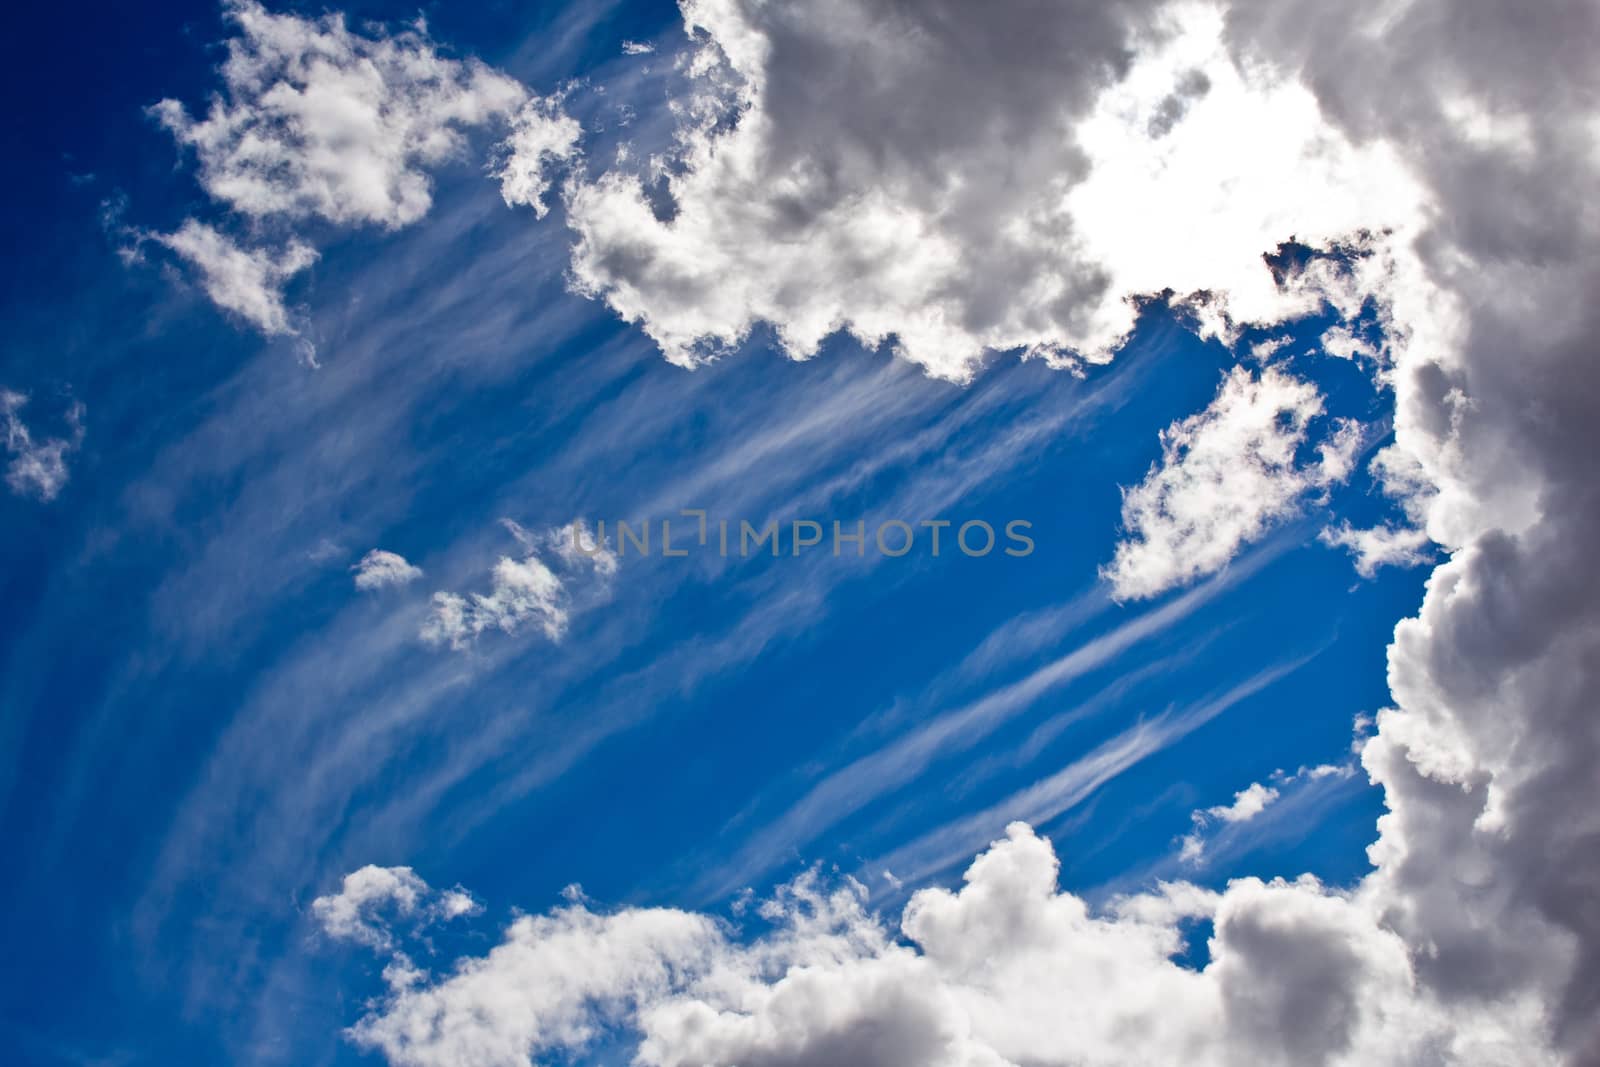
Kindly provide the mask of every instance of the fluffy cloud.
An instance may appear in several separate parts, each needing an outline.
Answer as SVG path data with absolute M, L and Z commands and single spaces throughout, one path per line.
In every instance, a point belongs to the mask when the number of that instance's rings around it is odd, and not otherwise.
M 1379 568 L 1386 566 L 1411 567 L 1427 562 L 1432 554 L 1432 544 L 1425 531 L 1417 528 L 1389 525 L 1358 529 L 1346 521 L 1336 526 L 1323 529 L 1318 539 L 1331 546 L 1345 548 L 1353 555 L 1358 573 L 1365 577 L 1372 577 Z
M 37 441 L 20 414 L 29 398 L 25 395 L 0 386 L 0 430 L 3 434 L 5 451 L 9 458 L 4 478 L 12 492 L 46 501 L 54 499 L 69 479 L 66 458 L 81 445 L 83 436 L 83 406 L 74 402 L 64 415 L 69 430 L 68 437 L 52 437 Z
M 199 183 L 213 201 L 256 222 L 284 225 L 314 218 L 341 225 L 370 224 L 394 230 L 424 217 L 433 202 L 430 170 L 465 151 L 464 129 L 508 120 L 511 135 L 500 150 L 496 171 L 507 203 L 531 205 L 542 216 L 549 165 L 575 156 L 580 129 L 554 102 L 530 95 L 520 83 L 474 59 L 452 59 L 436 50 L 422 23 L 396 33 L 353 33 L 338 12 L 315 19 L 270 13 L 253 0 L 229 0 L 224 11 L 237 29 L 220 70 L 224 88 L 201 119 L 192 116 L 178 100 L 162 100 L 151 112 L 197 158 Z M 315 260 L 315 251 L 296 237 L 285 240 L 281 251 L 241 245 L 212 226 L 190 219 L 175 233 L 155 236 L 198 269 L 207 294 L 221 307 L 236 312 L 267 335 L 293 332 L 282 303 L 283 282 Z
M 1209 321 L 1221 328 L 1230 313 L 1256 319 L 1310 309 L 1315 299 L 1278 289 L 1259 256 L 1289 236 L 1328 241 L 1364 226 L 1401 225 L 1415 194 L 1384 146 L 1357 147 L 1318 121 L 1315 98 L 1301 86 L 1242 75 L 1225 54 L 1216 12 L 1198 6 L 1174 10 L 1142 0 L 989 6 L 952 1 L 888 6 L 833 0 L 798 6 L 694 0 L 683 5 L 686 25 L 697 38 L 677 155 L 644 175 L 617 169 L 572 189 L 568 215 L 579 236 L 573 267 L 574 280 L 649 333 L 672 361 L 692 365 L 766 321 L 791 355 L 802 359 L 833 331 L 846 330 L 870 345 L 893 339 L 897 351 L 943 377 L 966 379 L 987 350 L 1017 349 L 1068 365 L 1106 361 L 1132 328 L 1136 294 L 1206 295 Z
M 423 571 L 398 554 L 380 549 L 372 549 L 351 569 L 355 572 L 354 579 L 355 588 L 365 591 L 375 590 L 391 586 L 407 584 L 423 576 Z
M 453 919 L 476 913 L 482 909 L 466 892 L 456 889 L 437 894 L 411 868 L 368 865 L 345 876 L 338 893 L 317 897 L 312 904 L 312 914 L 327 935 L 337 940 L 353 941 L 381 950 L 391 949 L 395 943 L 390 917 L 408 920 L 413 931 L 434 921 Z
M 508 206 L 530 206 L 538 217 L 543 217 L 548 209 L 545 199 L 549 188 L 552 164 L 572 159 L 579 154 L 582 130 L 578 121 L 561 112 L 556 102 L 534 97 L 513 117 L 511 133 L 499 147 L 501 158 L 494 172 L 501 182 L 502 197 Z
M 568 622 L 565 590 L 561 579 L 536 556 L 531 554 L 520 560 L 502 556 L 492 571 L 491 591 L 487 594 L 473 593 L 465 595 L 442 591 L 434 594 L 431 611 L 421 630 L 421 638 L 432 644 L 446 644 L 457 650 L 464 650 L 483 632 L 494 628 L 511 635 L 530 623 L 537 626 L 549 640 L 558 641 L 564 636 Z
M 372 223 L 392 228 L 416 221 L 431 207 L 431 186 L 427 170 L 462 150 L 460 129 L 513 113 L 527 95 L 520 83 L 473 60 L 459 61 L 439 55 L 422 28 L 372 37 L 351 33 L 340 13 L 314 20 L 272 14 L 251 0 L 236 0 L 225 7 L 238 30 L 221 69 L 226 94 L 215 99 L 204 119 L 193 119 L 177 100 L 162 100 L 153 110 L 178 141 L 196 152 L 201 185 L 212 198 L 247 216 L 319 217 L 337 223 Z
M 510 519 L 500 521 L 524 551 L 521 559 L 502 556 L 492 570 L 490 593 L 461 594 L 441 591 L 434 594 L 428 616 L 419 634 L 428 644 L 446 644 L 457 651 L 466 649 L 483 633 L 492 629 L 513 635 L 531 624 L 553 642 L 565 637 L 577 593 L 586 603 L 609 595 L 609 581 L 618 569 L 618 559 L 608 543 L 597 540 L 582 520 L 541 534 L 529 531 Z M 539 557 L 542 551 L 552 554 L 563 573 L 559 574 Z
M 1295 455 L 1305 441 L 1312 421 L 1323 412 L 1323 399 L 1315 387 L 1269 365 L 1257 375 L 1239 366 L 1227 374 L 1213 402 L 1204 411 L 1176 422 L 1161 434 L 1163 456 L 1140 485 L 1124 491 L 1122 516 L 1127 535 L 1104 571 L 1118 597 L 1146 597 L 1220 569 L 1246 544 L 1260 537 L 1272 523 L 1292 513 L 1307 490 L 1348 478 L 1361 427 L 1343 422 L 1323 445 L 1318 463 L 1298 462 Z
M 317 253 L 306 244 L 293 240 L 277 253 L 265 247 L 243 248 L 214 227 L 189 219 L 174 233 L 155 236 L 156 240 L 174 251 L 198 272 L 202 288 L 218 307 L 236 313 L 269 337 L 293 332 L 283 295 L 284 282 L 317 261 Z
M 783 889 L 760 911 L 768 932 L 743 939 L 706 916 L 660 907 L 599 914 L 580 901 L 543 916 L 519 916 L 488 955 L 459 961 L 451 976 L 395 989 L 350 1031 L 354 1041 L 408 1067 L 514 1067 L 579 1053 L 618 1027 L 635 1032 L 636 1063 L 650 1067 L 848 1065 L 855 1067 L 1095 1067 L 1130 1063 L 1407 1065 L 1423 1062 L 1530 1065 L 1557 1062 L 1537 1038 L 1537 1016 L 1510 1002 L 1491 1019 L 1453 1012 L 1416 983 L 1404 942 L 1380 926 L 1362 897 L 1331 893 L 1313 881 L 1237 881 L 1220 895 L 1180 883 L 1120 900 L 1099 914 L 1056 885 L 1058 863 L 1049 843 L 1018 823 L 969 868 L 960 891 L 922 890 L 905 907 L 897 937 L 866 910 L 860 885 L 826 886 L 813 871 Z M 1185 922 L 1212 918 L 1209 965 L 1198 971 L 1173 960 L 1185 948 Z

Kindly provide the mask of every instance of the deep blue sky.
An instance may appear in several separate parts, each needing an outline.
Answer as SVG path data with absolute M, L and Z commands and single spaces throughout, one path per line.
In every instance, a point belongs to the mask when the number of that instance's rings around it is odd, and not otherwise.
M 360 1059 L 338 1036 L 377 985 L 370 959 L 315 937 L 306 905 L 360 864 L 409 864 L 435 885 L 468 885 L 495 919 L 548 906 L 573 881 L 597 901 L 725 907 L 737 885 L 764 890 L 814 860 L 865 879 L 889 909 L 901 902 L 878 861 L 943 825 L 1008 799 L 1142 721 L 1180 714 L 1278 667 L 1291 669 L 1042 824 L 1063 854 L 1063 883 L 1092 897 L 1178 871 L 1170 862 L 1191 815 L 1275 771 L 1348 760 L 1353 717 L 1384 705 L 1384 652 L 1394 621 L 1419 599 L 1420 572 L 1357 579 L 1345 555 L 1314 543 L 1318 508 L 1247 554 L 1192 610 L 937 758 L 909 782 L 788 840 L 774 828 L 823 776 L 1170 603 L 1110 604 L 1096 581 L 1117 540 L 1119 496 L 1159 456 L 1158 430 L 1207 404 L 1233 357 L 1161 311 L 1148 312 L 1119 361 L 1082 379 L 1000 356 L 966 389 L 840 340 L 806 364 L 784 360 L 763 336 L 707 369 L 683 372 L 601 306 L 564 291 L 561 220 L 510 212 L 470 162 L 441 173 L 434 212 L 416 228 L 343 237 L 289 291 L 317 323 L 321 370 L 225 320 L 159 258 L 127 267 L 104 220 L 169 228 L 201 199 L 178 152 L 140 109 L 161 97 L 204 101 L 223 30 L 211 4 L 21 8 L 5 41 L 7 235 L 0 384 L 31 394 L 30 413 L 47 425 L 71 397 L 85 404 L 87 437 L 55 502 L 0 495 L 0 942 L 0 1059 L 17 1064 L 328 1063 Z M 729 517 L 1029 519 L 1038 549 L 1028 558 L 625 560 L 607 602 L 576 616 L 564 642 L 491 634 L 464 657 L 413 639 L 428 592 L 481 588 L 494 558 L 517 551 L 500 518 L 539 530 L 579 514 L 615 520 L 699 506 Z M 547 89 L 573 71 L 605 70 L 624 40 L 674 32 L 670 5 L 613 10 L 584 25 L 509 3 L 468 16 L 444 4 L 425 9 L 436 37 Z M 1313 872 L 1337 883 L 1359 876 L 1380 803 L 1359 777 L 1315 796 L 1193 876 Z M 1337 413 L 1373 417 L 1380 402 L 1349 363 L 1297 358 Z M 427 572 L 415 587 L 360 596 L 347 568 L 374 546 L 400 552 Z M 1380 509 L 1361 476 L 1334 503 L 1356 520 Z M 357 5 L 351 16 L 405 17 L 416 9 Z M 572 30 L 559 50 L 530 47 L 558 28 Z M 921 878 L 952 881 L 960 865 L 933 865 Z

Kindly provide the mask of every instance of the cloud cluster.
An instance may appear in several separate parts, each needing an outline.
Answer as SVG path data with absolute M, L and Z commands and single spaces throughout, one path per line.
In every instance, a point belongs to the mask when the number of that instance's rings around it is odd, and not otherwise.
M 195 118 L 175 99 L 162 100 L 150 109 L 180 144 L 194 151 L 200 185 L 214 202 L 255 223 L 285 227 L 312 220 L 344 226 L 375 225 L 391 230 L 414 223 L 432 207 L 432 169 L 463 154 L 466 130 L 499 121 L 511 127 L 495 170 L 508 204 L 527 204 L 544 215 L 547 167 L 576 153 L 579 128 L 554 102 L 532 95 L 516 80 L 474 59 L 453 59 L 438 51 L 421 22 L 397 32 L 352 32 L 339 12 L 313 19 L 269 12 L 254 0 L 228 0 L 224 12 L 237 29 L 220 70 L 223 87 L 203 117 Z M 211 300 L 270 335 L 294 332 L 283 303 L 283 283 L 316 260 L 316 252 L 293 234 L 272 249 L 253 236 L 243 243 L 212 225 L 189 219 L 175 232 L 154 237 L 193 266 Z
M 598 914 L 580 900 L 549 914 L 515 918 L 499 946 L 430 984 L 412 983 L 394 990 L 350 1030 L 355 1042 L 407 1067 L 514 1067 L 577 1054 L 620 1027 L 637 1032 L 636 1063 L 650 1067 L 849 1065 L 853 1067 L 1113 1067 L 1137 1063 L 1407 1065 L 1426 1062 L 1532 1065 L 1557 1062 L 1536 1040 L 1536 1014 L 1507 1006 L 1510 1030 L 1452 1010 L 1415 982 L 1404 942 L 1378 925 L 1363 899 L 1330 893 L 1313 881 L 1236 881 L 1221 895 L 1179 883 L 1117 901 L 1099 915 L 1056 885 L 1058 864 L 1049 842 L 1017 823 L 970 866 L 960 891 L 920 890 L 905 908 L 897 935 L 867 911 L 859 884 L 828 885 L 813 871 L 785 887 L 760 910 L 768 931 L 748 938 L 703 915 L 659 907 Z M 1192 919 L 1212 919 L 1208 966 L 1199 971 L 1178 963 Z
M 987 349 L 1023 348 L 1059 362 L 1105 359 L 1133 322 L 1126 296 L 1172 289 L 1217 336 L 1331 304 L 1344 315 L 1371 299 L 1383 323 L 1387 347 L 1360 351 L 1337 334 L 1328 347 L 1376 367 L 1394 399 L 1395 442 L 1378 464 L 1418 530 L 1446 549 L 1417 615 L 1398 624 L 1388 663 L 1392 696 L 1360 758 L 1386 796 L 1368 877 L 1352 890 L 1244 878 L 1214 897 L 1191 890 L 1132 898 L 1107 917 L 1055 889 L 1048 846 L 1021 829 L 975 864 L 961 893 L 919 893 L 902 920 L 905 947 L 858 913 L 739 946 L 681 913 L 647 913 L 662 926 L 626 946 L 605 932 L 629 927 L 582 910 L 546 920 L 578 938 L 600 977 L 574 1001 L 508 961 L 541 957 L 537 922 L 509 950 L 390 1000 L 355 1033 L 398 1064 L 516 1063 L 613 1018 L 638 1026 L 642 1063 L 1183 1063 L 1522 1064 L 1600 1061 L 1600 815 L 1594 771 L 1599 761 L 1600 491 L 1593 476 L 1600 412 L 1600 221 L 1590 201 L 1600 170 L 1592 103 L 1600 94 L 1600 7 L 1561 3 L 1530 12 L 1487 0 L 1242 0 L 1201 8 L 1128 2 L 892 5 L 831 0 L 796 6 L 689 0 L 684 18 L 700 42 L 692 70 L 707 99 L 691 107 L 664 201 L 640 177 L 615 172 L 571 189 L 575 279 L 687 364 L 767 321 L 797 357 L 840 328 L 960 380 Z M 1191 518 L 1183 467 L 1219 420 L 1202 414 L 1154 480 L 1138 522 Z M 1342 280 L 1324 261 L 1264 271 L 1258 256 L 1295 236 L 1311 247 L 1356 240 L 1371 255 Z M 1270 369 L 1238 379 L 1236 406 L 1305 420 L 1311 398 Z M 1211 962 L 1199 973 L 1176 965 L 1183 915 L 1212 917 Z M 1160 556 L 1130 593 L 1183 579 L 1188 562 Z M 1217 530 L 1236 549 L 1264 517 L 1225 511 Z M 1366 542 L 1371 566 L 1420 544 L 1416 534 Z M 1262 430 L 1257 454 L 1282 457 L 1281 433 Z M 1230 554 L 1194 543 L 1210 568 Z
M 1270 365 L 1258 374 L 1237 366 L 1226 375 L 1216 397 L 1204 411 L 1178 421 L 1161 433 L 1162 457 L 1140 484 L 1123 492 L 1122 518 L 1126 534 L 1103 573 L 1119 598 L 1143 598 L 1219 570 L 1245 545 L 1258 539 L 1275 522 L 1293 513 L 1307 492 L 1348 479 L 1361 438 L 1361 426 L 1343 420 L 1321 445 L 1315 462 L 1296 459 L 1314 420 L 1324 412 L 1323 398 L 1314 386 Z
M 0 386 L 0 430 L 3 434 L 4 449 L 9 459 L 5 473 L 6 484 L 14 493 L 47 501 L 54 499 L 68 481 L 69 475 L 66 458 L 81 445 L 84 432 L 82 422 L 84 410 L 81 404 L 73 403 L 64 415 L 69 435 L 36 440 L 20 413 L 30 398 L 23 394 Z

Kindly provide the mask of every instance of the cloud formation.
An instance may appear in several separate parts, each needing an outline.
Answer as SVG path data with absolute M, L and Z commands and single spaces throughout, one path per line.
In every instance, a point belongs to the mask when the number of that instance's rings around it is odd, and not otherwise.
M 1257 540 L 1275 522 L 1294 513 L 1306 492 L 1348 478 L 1360 436 L 1360 425 L 1343 421 L 1322 445 L 1316 462 L 1296 460 L 1313 422 L 1324 410 L 1323 398 L 1314 386 L 1270 365 L 1258 374 L 1237 366 L 1226 375 L 1216 397 L 1204 411 L 1176 422 L 1161 433 L 1162 457 L 1140 484 L 1123 492 L 1122 519 L 1126 534 L 1103 573 L 1119 598 L 1144 598 L 1219 570 L 1245 545 Z
M 219 72 L 224 86 L 203 117 L 193 117 L 179 100 L 161 100 L 150 111 L 197 160 L 199 184 L 213 202 L 255 223 L 285 228 L 314 219 L 342 226 L 373 225 L 392 230 L 414 223 L 432 207 L 432 170 L 464 154 L 467 130 L 497 122 L 510 125 L 494 171 L 507 203 L 532 206 L 541 217 L 546 212 L 547 167 L 575 155 L 580 128 L 560 111 L 558 102 L 531 95 L 519 82 L 475 59 L 451 59 L 434 46 L 422 21 L 399 31 L 352 32 L 337 11 L 314 19 L 269 12 L 254 0 L 228 0 L 223 9 L 237 30 Z M 154 237 L 194 266 L 209 297 L 269 336 L 295 332 L 283 306 L 283 283 L 316 260 L 316 252 L 292 231 L 276 252 L 253 233 L 248 245 L 209 224 L 189 219 L 175 232 Z
M 422 577 L 424 571 L 409 563 L 402 555 L 381 549 L 372 549 L 350 569 L 355 572 L 353 581 L 356 588 L 365 592 L 387 587 L 407 584 Z
M 1259 256 L 1292 234 L 1313 242 L 1403 221 L 1413 197 L 1407 177 L 1383 146 L 1358 147 L 1319 121 L 1314 97 L 1298 84 L 1244 76 L 1228 58 L 1215 11 L 1132 0 L 990 6 L 945 2 L 888 6 L 838 0 L 796 7 L 699 0 L 683 4 L 685 25 L 695 39 L 675 154 L 643 173 L 619 167 L 570 189 L 568 218 L 578 235 L 572 273 L 579 287 L 646 331 L 673 362 L 693 366 L 768 322 L 789 355 L 804 359 L 837 330 L 871 345 L 884 343 L 941 378 L 968 379 L 988 350 L 1019 350 L 1067 367 L 1108 361 L 1135 324 L 1134 296 L 1171 291 L 1178 299 L 1202 299 L 1210 328 L 1222 328 L 1229 314 L 1254 320 L 1312 309 L 1317 298 L 1278 289 Z
M 482 908 L 462 890 L 435 892 L 409 867 L 381 867 L 369 865 L 345 876 L 339 892 L 318 897 L 312 902 L 312 914 L 326 934 L 333 939 L 357 942 L 379 950 L 389 950 L 396 942 L 391 927 L 391 917 L 408 921 L 413 932 L 435 921 L 453 919 L 478 913 Z
M 851 882 L 831 885 L 813 870 L 782 889 L 759 910 L 767 931 L 744 939 L 708 916 L 665 908 L 632 908 L 601 915 L 579 899 L 547 915 L 517 917 L 488 954 L 459 961 L 450 976 L 391 990 L 350 1032 L 356 1043 L 409 1067 L 512 1067 L 577 1054 L 620 1026 L 637 1034 L 636 1062 L 647 1067 L 850 1065 L 854 1067 L 1118 1067 L 1126 1063 L 1411 1065 L 1420 1062 L 1529 1065 L 1558 1062 L 1537 1044 L 1536 1015 L 1509 1004 L 1493 1024 L 1440 1002 L 1415 981 L 1404 942 L 1379 926 L 1363 898 L 1330 893 L 1314 881 L 1239 880 L 1220 894 L 1179 883 L 1115 901 L 1101 914 L 1057 887 L 1058 863 L 1049 842 L 1017 823 L 967 869 L 961 890 L 923 889 L 905 906 L 896 935 L 865 909 L 865 888 Z M 1210 962 L 1200 971 L 1173 960 L 1185 950 L 1189 920 L 1211 918 Z
M 889 6 L 834 0 L 798 7 L 692 0 L 684 18 L 699 40 L 680 153 L 661 202 L 640 176 L 616 171 L 571 189 L 575 279 L 687 365 L 769 321 L 792 356 L 807 356 L 833 330 L 883 342 L 944 377 L 967 378 L 986 349 L 1023 349 L 1064 365 L 1105 360 L 1133 322 L 1127 295 L 1173 291 L 1214 336 L 1330 307 L 1347 321 L 1369 300 L 1382 323 L 1386 347 L 1360 351 L 1336 334 L 1327 347 L 1373 367 L 1395 399 L 1394 443 L 1377 462 L 1417 529 L 1446 550 L 1416 616 L 1398 624 L 1387 664 L 1392 698 L 1360 756 L 1388 805 L 1370 852 L 1375 870 L 1352 889 L 1241 879 L 1219 894 L 1135 896 L 1108 919 L 1056 889 L 1048 846 L 1020 828 L 975 864 L 961 893 L 919 893 L 901 923 L 912 950 L 847 912 L 814 939 L 795 923 L 748 949 L 724 946 L 699 923 L 657 914 L 668 930 L 618 958 L 649 978 L 581 998 L 639 1026 L 641 1063 L 907 1063 L 1058 1063 L 1531 1064 L 1600 1060 L 1600 850 L 1594 767 L 1600 764 L 1600 573 L 1589 558 L 1600 539 L 1600 491 L 1592 478 L 1599 412 L 1600 218 L 1594 211 L 1600 8 L 1562 3 L 1532 13 L 1483 0 L 1236 1 L 1210 8 L 1135 3 Z M 452 978 L 390 1001 L 356 1033 L 398 1063 L 451 1063 L 451 1040 L 485 1063 L 520 1063 L 551 1042 L 537 986 L 494 968 L 494 955 L 466 969 L 498 1008 L 486 1015 Z M 1200 973 L 1177 966 L 1181 915 L 1212 916 L 1211 963 Z M 1296 237 L 1307 247 L 1363 253 L 1347 273 L 1344 255 L 1263 269 L 1259 256 Z M 1159 531 L 1186 483 L 1156 470 L 1150 514 Z M 1132 592 L 1182 578 L 1188 563 L 1160 556 Z M 1211 86 L 1180 111 L 1163 105 L 1196 68 Z M 1221 523 L 1223 545 L 1255 536 L 1250 514 Z M 595 1015 L 572 1016 L 571 999 L 552 1017 L 581 1040 Z M 1285 384 L 1289 417 L 1291 433 L 1307 399 Z M 1277 433 L 1261 433 L 1268 455 L 1282 455 Z
M 70 478 L 66 458 L 80 447 L 83 439 L 83 405 L 71 403 L 64 416 L 69 436 L 37 439 L 22 418 L 20 413 L 30 399 L 24 394 L 0 386 L 0 429 L 3 433 L 4 447 L 9 460 L 5 472 L 6 483 L 12 492 L 44 501 L 54 500 Z
M 156 235 L 155 240 L 174 251 L 197 271 L 201 287 L 218 307 L 237 314 L 268 337 L 295 332 L 284 303 L 283 288 L 287 280 L 312 265 L 318 257 L 314 249 L 300 241 L 291 241 L 278 251 L 264 247 L 244 248 L 214 227 L 189 218 L 173 233 Z
M 494 629 L 509 635 L 534 625 L 551 642 L 563 640 L 574 608 L 575 588 L 587 601 L 609 595 L 609 580 L 618 570 L 618 559 L 608 542 L 599 542 L 582 520 L 541 534 L 531 532 L 509 518 L 500 521 L 524 551 L 520 559 L 502 555 L 492 570 L 490 592 L 464 594 L 444 591 L 436 592 L 419 636 L 429 644 L 446 645 L 457 651 L 468 649 L 481 634 Z M 539 556 L 542 551 L 553 555 L 563 573 L 559 574 Z

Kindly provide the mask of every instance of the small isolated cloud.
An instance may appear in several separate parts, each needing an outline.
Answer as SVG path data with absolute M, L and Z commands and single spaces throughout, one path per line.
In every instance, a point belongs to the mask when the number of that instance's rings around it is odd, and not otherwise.
M 654 45 L 649 43 L 630 40 L 623 40 L 621 47 L 622 54 L 630 56 L 652 55 L 656 50 Z
M 19 414 L 30 399 L 24 394 L 0 387 L 0 428 L 9 460 L 5 474 L 6 485 L 16 494 L 47 501 L 54 499 L 69 479 L 69 471 L 66 460 L 81 444 L 84 433 L 82 423 L 84 411 L 82 404 L 74 403 L 65 412 L 68 435 L 37 440 Z
M 1345 548 L 1353 557 L 1357 571 L 1361 576 L 1371 578 L 1379 568 L 1387 566 L 1411 567 L 1430 562 L 1433 557 L 1431 539 L 1423 529 L 1388 524 L 1364 529 L 1355 528 L 1347 521 L 1336 526 L 1322 529 L 1318 540 L 1331 547 Z
M 1236 793 L 1232 804 L 1214 806 L 1194 813 L 1191 817 L 1195 827 L 1194 831 L 1184 837 L 1180 852 L 1180 860 L 1186 863 L 1197 863 L 1204 851 L 1204 830 L 1214 822 L 1237 824 L 1252 820 L 1280 797 L 1278 789 L 1253 782 L 1249 787 Z
M 530 531 L 511 519 L 501 519 L 501 525 L 516 540 L 523 553 L 520 559 L 502 556 L 492 570 L 490 592 L 462 594 L 444 591 L 434 593 L 431 609 L 420 633 L 423 641 L 464 651 L 485 631 L 496 630 L 512 635 L 532 625 L 551 641 L 563 640 L 573 611 L 610 595 L 610 580 L 619 567 L 617 557 L 608 540 L 599 539 L 583 520 L 541 532 Z M 554 559 L 556 570 L 546 563 L 541 553 Z
M 519 560 L 502 556 L 493 569 L 490 593 L 463 594 L 440 592 L 434 594 L 431 611 L 421 630 L 422 639 L 431 644 L 447 644 L 453 649 L 464 650 L 484 632 L 493 628 L 512 635 L 531 623 L 552 641 L 560 641 L 567 629 L 566 591 L 560 578 L 534 554 Z
M 1363 437 L 1361 425 L 1342 419 L 1320 447 L 1317 462 L 1297 465 L 1295 454 L 1308 437 L 1311 421 L 1323 412 L 1323 399 L 1315 387 L 1269 365 L 1257 374 L 1235 366 L 1206 410 L 1176 422 L 1161 433 L 1162 457 L 1139 485 L 1124 491 L 1122 517 L 1126 534 L 1104 574 L 1119 598 L 1144 598 L 1221 569 L 1244 545 L 1257 539 L 1275 522 L 1293 513 L 1306 491 L 1346 480 Z
M 458 889 L 437 893 L 409 867 L 383 867 L 368 865 L 345 876 L 339 893 L 317 897 L 312 904 L 312 913 L 325 933 L 333 939 L 356 942 L 381 950 L 391 949 L 395 942 L 393 928 L 395 920 L 404 920 L 415 930 L 437 921 L 446 921 L 481 911 L 481 906 L 468 894 Z M 408 980 L 420 980 L 420 972 L 411 972 Z
M 355 573 L 354 584 L 358 590 L 370 591 L 392 586 L 407 584 L 423 576 L 423 571 L 410 563 L 401 555 L 381 549 L 373 549 L 351 568 Z
M 172 250 L 196 270 L 202 289 L 219 308 L 236 313 L 268 337 L 294 333 L 284 302 L 283 289 L 288 279 L 313 264 L 319 256 L 309 245 L 292 240 L 277 252 L 263 247 L 244 248 L 213 227 L 192 219 L 185 221 L 175 233 L 158 235 L 154 239 Z

